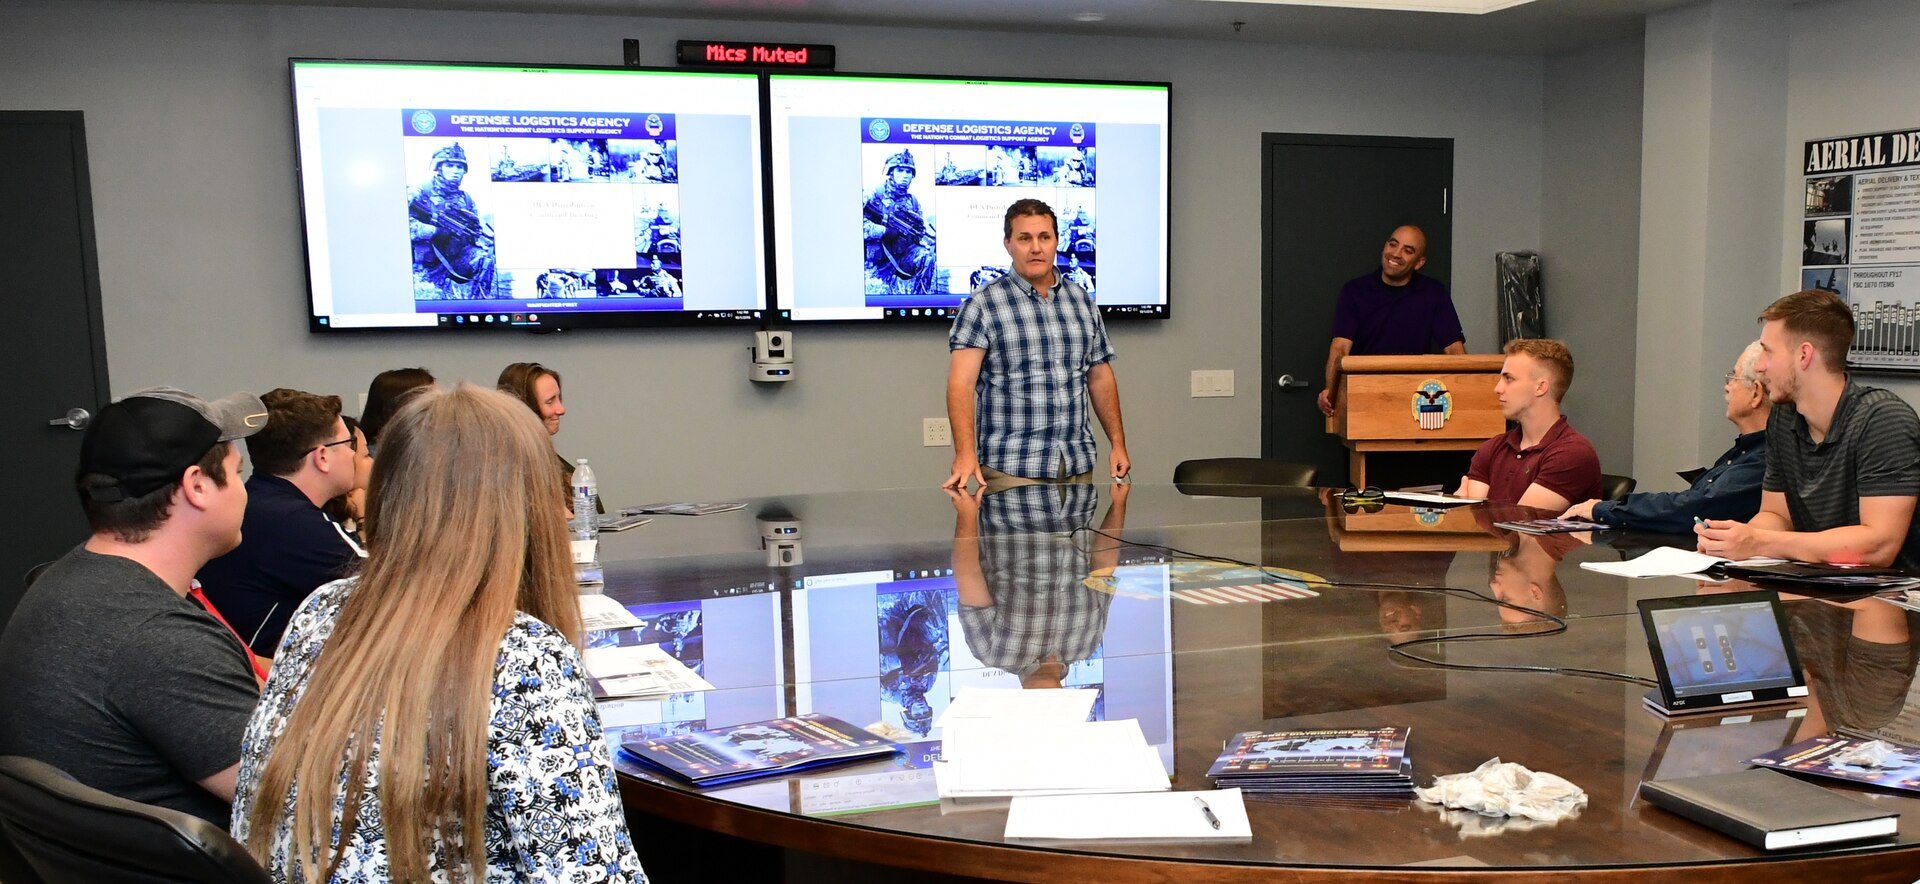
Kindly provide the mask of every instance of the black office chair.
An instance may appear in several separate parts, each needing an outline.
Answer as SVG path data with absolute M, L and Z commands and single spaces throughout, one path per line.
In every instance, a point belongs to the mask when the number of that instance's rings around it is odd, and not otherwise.
M 1601 500 L 1621 501 L 1636 488 L 1636 480 L 1629 476 L 1602 474 Z
M 42 880 L 13 845 L 4 832 L 4 827 L 0 827 L 0 882 L 7 884 L 43 884 Z
M 1188 460 L 1177 465 L 1173 478 L 1174 483 L 1185 493 L 1207 493 L 1187 491 L 1192 486 L 1313 487 L 1318 469 L 1314 466 L 1248 457 L 1225 457 Z
M 33 759 L 13 756 L 0 758 L 0 829 L 45 884 L 268 884 L 268 873 L 225 830 L 190 814 L 119 798 L 81 784 L 55 767 Z
M 23 581 L 25 587 L 29 589 L 54 562 L 49 561 L 36 564 L 29 568 L 24 574 Z

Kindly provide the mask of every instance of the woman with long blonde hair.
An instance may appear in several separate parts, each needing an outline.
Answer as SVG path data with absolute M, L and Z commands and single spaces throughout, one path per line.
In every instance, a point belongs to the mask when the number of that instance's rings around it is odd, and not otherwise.
M 567 535 L 555 494 L 559 472 L 546 431 L 524 405 L 500 392 L 464 385 L 450 392 L 427 391 L 411 399 L 387 425 L 370 482 L 365 531 L 368 555 L 359 577 L 324 585 L 305 601 L 291 620 L 258 708 L 245 732 L 232 831 L 263 862 L 275 881 L 628 882 L 646 881 L 631 844 L 609 754 L 580 660 L 581 621 Z

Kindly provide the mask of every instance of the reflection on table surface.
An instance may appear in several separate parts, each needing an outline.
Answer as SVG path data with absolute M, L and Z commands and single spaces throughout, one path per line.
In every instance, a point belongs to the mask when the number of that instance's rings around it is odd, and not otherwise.
M 1578 562 L 1615 560 L 1691 539 L 1616 532 L 1533 536 L 1501 531 L 1494 522 L 1544 515 L 1526 508 L 1477 506 L 1450 510 L 1343 506 L 1337 494 L 1316 489 L 1265 489 L 1264 496 L 1194 496 L 1158 486 L 1032 485 L 982 497 L 926 489 L 766 498 L 732 514 L 657 518 L 651 526 L 602 538 L 608 593 L 644 620 L 644 627 L 591 636 L 593 644 L 658 643 L 717 686 L 711 693 L 602 704 L 610 734 L 662 734 L 816 712 L 889 729 L 908 749 L 893 759 L 697 793 L 621 761 L 622 776 L 658 807 L 689 799 L 882 831 L 999 845 L 1004 802 L 939 803 L 928 766 L 939 749 L 933 722 L 961 688 L 1082 687 L 1097 689 L 1096 718 L 1137 720 L 1181 790 L 1210 788 L 1204 774 L 1224 740 L 1240 730 L 1409 725 L 1416 779 L 1471 769 L 1494 755 L 1570 778 L 1593 799 L 1580 816 L 1549 827 L 1419 806 L 1251 800 L 1252 844 L 1080 845 L 1078 854 L 1331 866 L 1572 867 L 1749 860 L 1759 851 L 1633 799 L 1640 780 L 1737 769 L 1744 757 L 1835 729 L 1920 740 L 1914 615 L 1876 598 L 1816 599 L 1783 595 L 1813 697 L 1803 710 L 1665 722 L 1640 706 L 1645 686 L 1561 675 L 1444 669 L 1395 658 L 1390 643 L 1447 635 L 1464 640 L 1420 647 L 1419 654 L 1454 664 L 1582 667 L 1649 679 L 1654 674 L 1635 608 L 1637 599 L 1752 589 L 1749 585 L 1668 578 L 1631 581 L 1578 568 Z M 1845 845 L 1786 857 L 1858 857 L 1920 847 L 1920 798 L 1853 790 L 1854 797 L 1906 813 L 1899 839 L 1874 846 Z M 769 567 L 756 515 L 798 522 L 794 566 Z

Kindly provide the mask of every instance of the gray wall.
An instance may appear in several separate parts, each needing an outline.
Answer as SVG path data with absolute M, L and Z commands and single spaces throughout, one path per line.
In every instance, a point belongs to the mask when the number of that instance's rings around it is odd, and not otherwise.
M 1541 235 L 1548 335 L 1566 341 L 1576 360 L 1576 380 L 1563 404 L 1571 423 L 1593 441 L 1606 472 L 1633 475 L 1636 300 L 1639 238 L 1641 117 L 1644 52 L 1641 40 L 1548 58 L 1544 73 L 1544 148 Z
M 1920 42 L 1920 10 L 1905 0 L 1851 0 L 1802 4 L 1794 9 L 1790 47 L 1784 178 L 1779 191 L 1784 218 L 1779 245 L 1780 294 L 1799 288 L 1803 205 L 1801 162 L 1804 141 L 1821 138 L 1920 127 L 1920 56 L 1914 49 Z M 1911 403 L 1920 403 L 1920 375 L 1863 374 L 1864 382 L 1894 390 Z
M 1791 15 L 1785 0 L 1716 0 L 1649 17 L 1647 22 L 1642 137 L 1642 172 L 1634 463 L 1650 491 L 1681 487 L 1672 471 L 1711 462 L 1732 440 L 1720 377 L 1758 330 L 1752 317 L 1777 294 L 1763 244 L 1779 227 L 1779 199 L 1765 183 L 1784 158 L 1786 50 Z
M 765 37 L 768 27 L 753 22 L 36 0 L 9 4 L 0 37 L 0 106 L 86 112 L 112 383 L 117 393 L 160 381 L 208 392 L 288 386 L 353 395 L 380 369 L 424 363 L 441 376 L 489 382 L 506 362 L 533 358 L 564 370 L 570 414 L 557 441 L 564 454 L 591 457 L 613 501 L 937 484 L 951 453 L 919 446 L 920 418 L 943 414 L 944 330 L 802 328 L 795 339 L 801 379 L 778 390 L 755 389 L 744 379 L 747 330 L 610 331 L 542 336 L 311 336 L 305 331 L 303 262 L 294 186 L 285 58 L 299 56 L 617 63 L 619 37 L 639 36 L 647 60 L 666 60 L 677 37 Z M 1114 334 L 1132 454 L 1142 480 L 1163 482 L 1183 457 L 1259 451 L 1260 133 L 1270 130 L 1456 138 L 1455 293 L 1470 341 L 1493 341 L 1492 256 L 1497 250 L 1538 248 L 1541 211 L 1541 60 L 1181 41 L 780 25 L 787 38 L 839 44 L 843 69 L 1168 80 L 1174 84 L 1173 179 L 1174 320 L 1118 326 Z M 1231 399 L 1188 399 L 1188 371 L 1235 369 L 1240 395 Z

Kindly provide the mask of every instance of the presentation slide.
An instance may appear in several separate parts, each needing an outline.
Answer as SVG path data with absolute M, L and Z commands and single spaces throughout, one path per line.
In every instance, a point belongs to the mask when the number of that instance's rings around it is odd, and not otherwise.
M 1058 223 L 1057 272 L 1086 289 L 1106 315 L 1166 316 L 1168 304 L 1168 86 L 1159 84 L 982 81 L 945 78 L 793 75 L 771 74 L 769 95 L 776 282 L 781 308 L 796 320 L 950 319 L 970 293 L 1007 272 L 1004 215 L 1014 201 L 1034 198 L 1051 208 Z
M 297 60 L 291 62 L 313 329 L 520 327 L 539 328 L 762 320 L 767 309 L 758 77 L 752 74 L 597 68 L 549 68 Z

